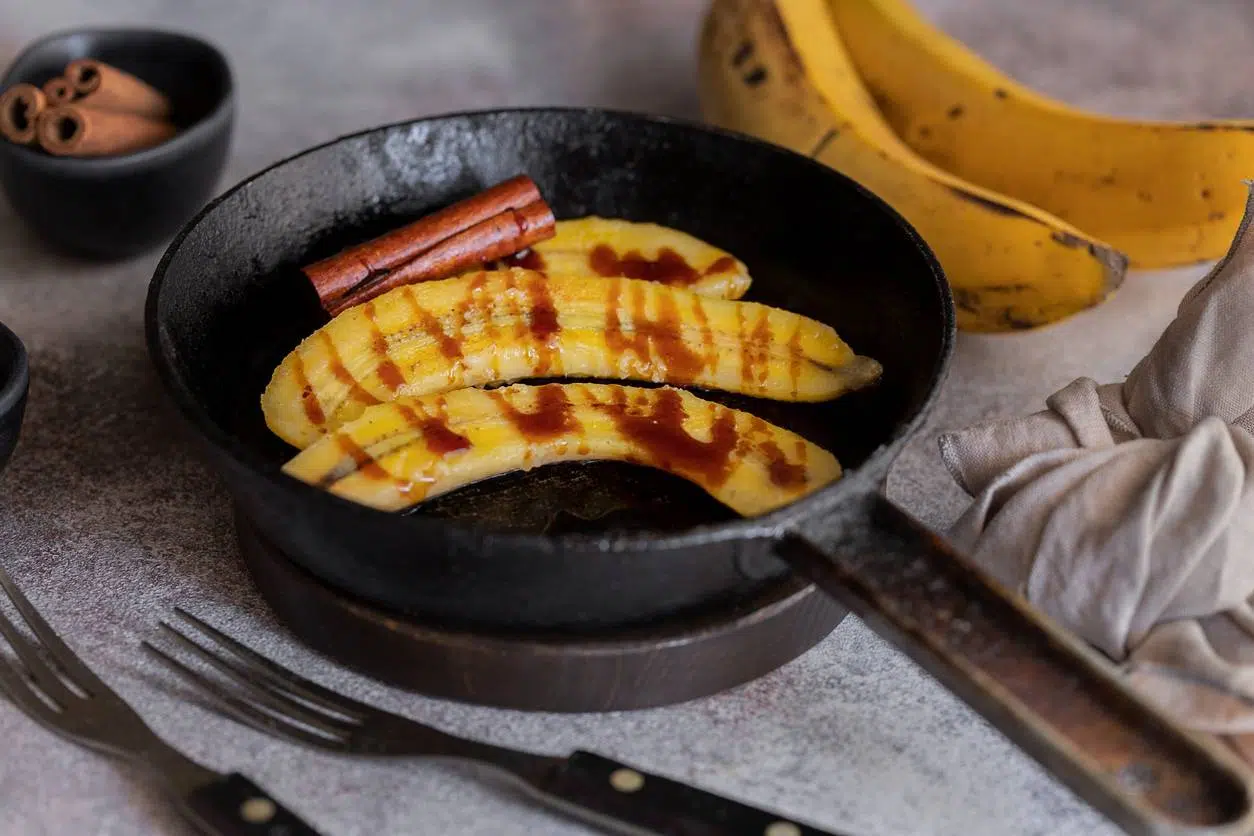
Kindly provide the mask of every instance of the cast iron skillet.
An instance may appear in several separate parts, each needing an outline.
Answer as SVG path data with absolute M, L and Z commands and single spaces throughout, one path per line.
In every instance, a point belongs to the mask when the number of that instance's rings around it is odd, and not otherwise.
M 252 177 L 210 205 L 171 243 L 151 283 L 146 314 L 150 352 L 172 398 L 198 432 L 236 501 L 262 534 L 313 575 L 375 605 L 462 627 L 588 631 L 639 623 L 743 596 L 790 569 L 810 578 L 902 648 L 1087 799 L 1132 833 L 1251 832 L 1251 788 L 1228 752 L 1181 732 L 1100 669 L 1092 654 L 938 542 L 882 498 L 878 490 L 893 458 L 924 419 L 942 379 L 955 334 L 952 301 L 938 264 L 910 227 L 885 204 L 846 178 L 804 157 L 748 138 L 670 120 L 594 110 L 536 109 L 457 114 L 384 127 L 314 148 Z M 297 267 L 521 172 L 532 176 L 560 218 L 592 214 L 658 222 L 688 231 L 740 256 L 755 278 L 749 298 L 807 314 L 832 324 L 857 351 L 878 358 L 886 369 L 881 385 L 830 403 L 801 405 L 709 395 L 794 430 L 836 453 L 848 470 L 845 479 L 787 507 L 757 519 L 738 519 L 678 477 L 607 463 L 554 466 L 466 488 L 407 515 L 384 514 L 344 501 L 280 474 L 292 451 L 266 431 L 257 400 L 275 365 L 326 318 Z

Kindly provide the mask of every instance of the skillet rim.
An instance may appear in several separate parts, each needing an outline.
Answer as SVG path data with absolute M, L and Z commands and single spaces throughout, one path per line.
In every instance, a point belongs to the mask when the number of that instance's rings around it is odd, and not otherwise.
M 184 418 L 213 449 L 277 491 L 287 492 L 302 502 L 339 506 L 344 513 L 370 519 L 393 518 L 398 525 L 438 527 L 474 537 L 556 552 L 576 551 L 611 554 L 641 549 L 675 550 L 728 541 L 773 540 L 799 523 L 812 520 L 852 499 L 867 480 L 849 477 L 857 475 L 885 475 L 903 446 L 916 434 L 932 412 L 948 374 L 956 340 L 956 311 L 947 279 L 932 249 L 910 223 L 884 200 L 847 175 L 809 157 L 756 137 L 684 117 L 592 106 L 523 106 L 453 111 L 387 123 L 332 138 L 274 162 L 245 177 L 210 201 L 178 231 L 162 254 L 149 283 L 144 310 L 145 340 L 150 358 L 166 392 Z M 186 238 L 218 206 L 272 172 L 300 159 L 348 141 L 418 125 L 514 114 L 520 115 L 593 117 L 693 131 L 752 146 L 772 155 L 790 157 L 813 168 L 817 177 L 833 178 L 893 221 L 908 242 L 925 258 L 941 303 L 943 334 L 924 401 L 896 432 L 877 447 L 858 468 L 846 470 L 841 479 L 780 508 L 759 516 L 698 525 L 679 532 L 654 532 L 639 530 L 552 534 L 487 530 L 463 521 L 420 517 L 374 509 L 331 494 L 287 475 L 215 423 L 175 368 L 176 352 L 163 347 L 163 326 L 157 315 L 168 267 Z

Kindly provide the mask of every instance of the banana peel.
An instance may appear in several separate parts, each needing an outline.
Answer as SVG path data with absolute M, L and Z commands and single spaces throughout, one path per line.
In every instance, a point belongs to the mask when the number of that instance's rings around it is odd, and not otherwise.
M 276 369 L 260 401 L 268 428 L 300 449 L 360 416 L 368 407 L 400 398 L 533 378 L 570 377 L 689 385 L 788 401 L 824 401 L 875 382 L 883 371 L 877 361 L 856 354 L 830 326 L 794 313 L 751 302 L 714 299 L 683 289 L 640 279 L 552 276 L 517 267 L 400 287 L 342 313 L 301 342 Z
M 813 3 L 798 4 L 795 19 L 799 27 L 835 25 L 855 68 L 893 131 L 915 152 L 937 166 L 971 182 L 1033 204 L 1094 235 L 1127 254 L 1135 267 L 1166 267 L 1223 257 L 1236 231 L 1248 196 L 1244 182 L 1254 170 L 1254 121 L 1219 120 L 1196 122 L 1123 119 L 1087 112 L 1042 95 L 1012 79 L 924 19 L 908 0 L 822 0 L 822 11 Z
M 284 466 L 285 473 L 346 499 L 384 511 L 401 510 L 470 483 L 506 473 L 559 462 L 586 460 L 619 460 L 658 468 L 693 482 L 738 513 L 749 516 L 765 513 L 795 500 L 841 477 L 841 466 L 833 455 L 798 436 L 745 412 L 725 407 L 672 387 L 644 388 L 609 384 L 555 383 L 538 386 L 520 384 L 489 390 L 470 388 L 442 394 L 402 397 L 373 407 L 303 450 Z
M 896 136 L 857 74 L 824 0 L 714 0 L 706 17 L 699 43 L 699 84 L 704 116 L 712 123 L 763 138 L 816 159 L 848 175 L 884 199 L 918 230 L 941 262 L 954 296 L 960 329 L 991 332 L 1034 328 L 1052 323 L 1101 303 L 1122 283 L 1128 259 L 1105 242 L 1032 205 L 976 185 L 944 171 L 916 154 Z

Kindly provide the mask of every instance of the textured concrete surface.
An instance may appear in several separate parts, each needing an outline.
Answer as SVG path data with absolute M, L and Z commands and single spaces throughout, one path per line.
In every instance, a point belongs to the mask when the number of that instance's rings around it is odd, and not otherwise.
M 33 240 L 0 201 L 0 318 L 19 331 L 32 352 L 33 388 L 24 440 L 0 484 L 0 556 L 50 620 L 167 738 L 214 768 L 239 768 L 291 803 L 328 834 L 574 834 L 586 832 L 455 766 L 349 762 L 289 746 L 232 725 L 172 697 L 154 665 L 141 658 L 136 644 L 175 603 L 191 607 L 330 686 L 471 736 L 556 753 L 583 746 L 856 835 L 1098 836 L 1115 832 L 957 701 L 852 618 L 812 653 L 760 681 L 712 699 L 650 712 L 580 717 L 529 715 L 446 704 L 391 690 L 326 664 L 282 634 L 245 578 L 232 546 L 226 497 L 192 457 L 149 369 L 142 342 L 141 302 L 158 253 L 106 267 L 67 260 Z M 590 103 L 693 116 L 692 49 L 703 0 L 486 0 L 344 3 L 302 0 L 255 3 L 238 0 L 0 0 L 0 64 L 26 42 L 52 29 L 99 23 L 157 24 L 205 33 L 229 50 L 242 86 L 239 132 L 224 188 L 259 167 L 313 143 L 377 124 L 440 111 L 510 104 Z M 923 0 L 927 13 L 1023 80 L 1077 103 L 1119 114 L 1254 116 L 1248 82 L 1254 23 L 1246 0 L 1143 0 Z M 1134 276 L 1111 303 L 1051 330 L 1005 338 L 963 338 L 933 428 L 902 457 L 889 486 L 893 497 L 935 525 L 952 520 L 964 498 L 950 483 L 935 453 L 935 430 L 1038 408 L 1043 396 L 1081 373 L 1106 381 L 1126 372 L 1164 325 L 1199 269 Z M 183 828 L 140 775 L 47 734 L 14 709 L 0 704 L 0 834 L 183 833 Z

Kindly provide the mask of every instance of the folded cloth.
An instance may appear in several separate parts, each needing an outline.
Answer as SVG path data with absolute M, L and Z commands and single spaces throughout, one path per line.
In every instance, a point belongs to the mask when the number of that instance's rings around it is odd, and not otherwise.
M 940 436 L 940 447 L 945 466 L 974 501 L 948 532 L 949 539 L 1010 588 L 1106 654 L 1131 685 L 1188 727 L 1221 736 L 1254 763 L 1254 445 L 1254 190 L 1228 254 L 1189 291 L 1162 337 L 1122 383 L 1099 385 L 1088 377 L 1076 380 L 1047 399 L 1047 410 L 1021 418 L 984 424 Z

